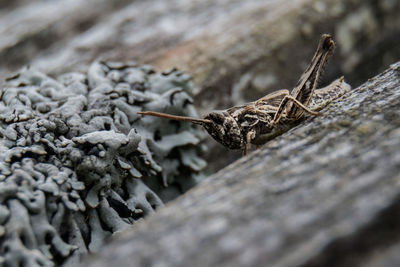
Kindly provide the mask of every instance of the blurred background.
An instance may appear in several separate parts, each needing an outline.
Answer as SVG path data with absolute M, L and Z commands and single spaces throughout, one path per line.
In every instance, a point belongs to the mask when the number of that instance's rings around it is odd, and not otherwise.
M 343 74 L 347 82 L 356 87 L 400 59 L 400 0 L 188 0 L 138 0 L 134 1 L 120 0 L 111 1 L 103 0 L 0 0 L 0 77 L 1 81 L 25 65 L 29 65 L 53 76 L 72 71 L 86 72 L 88 66 L 93 60 L 102 59 L 124 61 L 132 60 L 145 64 L 150 64 L 160 71 L 176 67 L 192 75 L 195 87 L 194 102 L 201 116 L 214 109 L 223 109 L 239 104 L 254 100 L 274 90 L 293 87 L 311 59 L 321 33 L 331 33 L 337 44 L 337 48 L 321 82 L 321 87 Z M 209 172 L 214 172 L 240 156 L 240 152 L 230 151 L 208 138 L 209 151 L 207 156 L 210 167 Z

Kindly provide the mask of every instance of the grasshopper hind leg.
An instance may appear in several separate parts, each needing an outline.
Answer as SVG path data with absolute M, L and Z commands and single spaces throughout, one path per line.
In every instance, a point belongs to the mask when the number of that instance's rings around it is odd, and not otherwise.
M 243 149 L 242 150 L 242 154 L 243 156 L 246 155 L 251 148 L 251 142 L 256 136 L 256 134 L 254 130 L 251 130 L 246 133 L 246 143 Z
M 276 112 L 274 117 L 272 121 L 271 120 L 271 125 L 276 125 L 280 120 L 284 112 L 287 114 L 289 113 L 286 109 L 289 103 L 292 102 L 296 107 L 301 109 L 302 111 L 311 115 L 317 116 L 321 113 L 310 110 L 308 107 L 305 106 L 297 100 L 292 96 L 290 95 L 286 95 L 288 96 L 285 96 L 281 103 L 277 112 Z M 299 114 L 295 115 L 299 117 L 300 117 L 301 113 Z M 297 117 L 296 118 L 293 119 L 297 119 Z

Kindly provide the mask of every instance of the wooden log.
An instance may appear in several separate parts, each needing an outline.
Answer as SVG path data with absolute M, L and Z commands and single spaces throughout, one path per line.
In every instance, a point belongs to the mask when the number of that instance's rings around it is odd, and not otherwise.
M 17 67 L 27 64 L 51 74 L 58 74 L 70 71 L 86 71 L 88 65 L 95 59 L 100 57 L 119 60 L 133 60 L 152 64 L 162 70 L 175 66 L 193 75 L 195 84 L 198 88 L 196 102 L 202 111 L 217 108 L 225 108 L 235 103 L 256 99 L 272 90 L 283 88 L 292 88 L 311 57 L 320 33 L 332 33 L 339 47 L 332 65 L 326 74 L 326 79 L 329 83 L 341 73 L 347 77 L 348 82 L 356 86 L 398 59 L 400 43 L 398 36 L 400 21 L 397 11 L 400 7 L 400 0 L 378 2 L 373 0 L 361 1 L 330 0 L 324 1 L 311 0 L 247 1 L 215 1 L 211 0 L 183 2 L 179 0 L 165 1 L 161 0 L 141 1 L 89 1 L 77 0 L 70 2 L 36 2 L 18 7 L 1 17 L 0 74 L 5 75 Z
M 312 118 L 212 176 L 135 227 L 119 235 L 96 255 L 91 256 L 78 266 L 281 266 L 390 266 L 399 261 L 400 227 L 400 61 L 386 71 L 345 95 L 328 106 L 320 117 Z
M 16 6 L 10 11 L 5 10 L 0 19 L 0 79 L 22 65 L 28 64 L 45 72 L 55 75 L 71 71 L 85 72 L 92 61 L 100 57 L 113 60 L 135 60 L 141 63 L 149 63 L 161 70 L 177 67 L 192 75 L 195 86 L 195 103 L 201 115 L 213 109 L 221 109 L 256 99 L 274 90 L 285 88 L 291 89 L 308 63 L 321 33 L 332 33 L 338 48 L 325 74 L 322 86 L 343 75 L 352 86 L 357 86 L 362 82 L 383 70 L 400 57 L 400 27 L 400 18 L 397 13 L 400 8 L 400 1 L 355 0 L 351 1 L 341 0 L 279 0 L 261 1 L 257 0 L 237 1 L 233 0 L 223 1 L 206 0 L 202 1 L 160 0 L 138 1 L 117 1 L 77 0 L 49 2 L 36 1 L 28 5 Z M 240 152 L 230 154 L 215 142 L 209 141 L 210 152 L 207 156 L 212 173 L 240 156 Z

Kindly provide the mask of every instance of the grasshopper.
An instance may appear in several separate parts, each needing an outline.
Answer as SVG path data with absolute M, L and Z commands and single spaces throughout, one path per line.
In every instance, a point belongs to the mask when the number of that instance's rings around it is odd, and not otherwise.
M 248 152 L 252 143 L 257 144 L 262 137 L 270 134 L 292 123 L 300 120 L 306 113 L 315 116 L 320 115 L 319 111 L 333 100 L 339 97 L 349 90 L 350 86 L 344 82 L 342 77 L 333 82 L 325 88 L 320 89 L 316 89 L 320 77 L 327 62 L 336 45 L 329 34 L 323 34 L 320 39 L 318 46 L 309 66 L 301 76 L 297 84 L 294 88 L 291 93 L 286 89 L 279 90 L 269 94 L 253 102 L 219 111 L 213 111 L 209 113 L 202 119 L 181 116 L 177 116 L 163 113 L 148 111 L 138 112 L 138 114 L 154 116 L 174 120 L 186 121 L 203 126 L 211 136 L 217 141 L 230 149 L 241 149 L 244 155 Z

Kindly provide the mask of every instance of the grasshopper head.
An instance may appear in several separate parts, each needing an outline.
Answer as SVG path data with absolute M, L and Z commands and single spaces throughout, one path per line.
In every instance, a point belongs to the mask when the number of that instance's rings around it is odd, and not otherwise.
M 237 123 L 229 113 L 225 111 L 215 111 L 210 113 L 203 119 L 192 118 L 190 117 L 178 116 L 169 114 L 150 111 L 145 111 L 141 112 L 137 112 L 137 114 L 154 116 L 169 119 L 181 121 L 186 121 L 203 126 L 214 139 L 223 145 L 231 149 L 242 149 L 245 145 L 245 139 L 241 129 Z
M 220 143 L 225 146 L 231 149 L 242 149 L 245 145 L 245 140 L 242 134 L 241 129 L 237 123 L 229 113 L 225 111 L 213 111 L 203 118 L 209 122 L 202 124 L 202 125 L 213 138 Z

